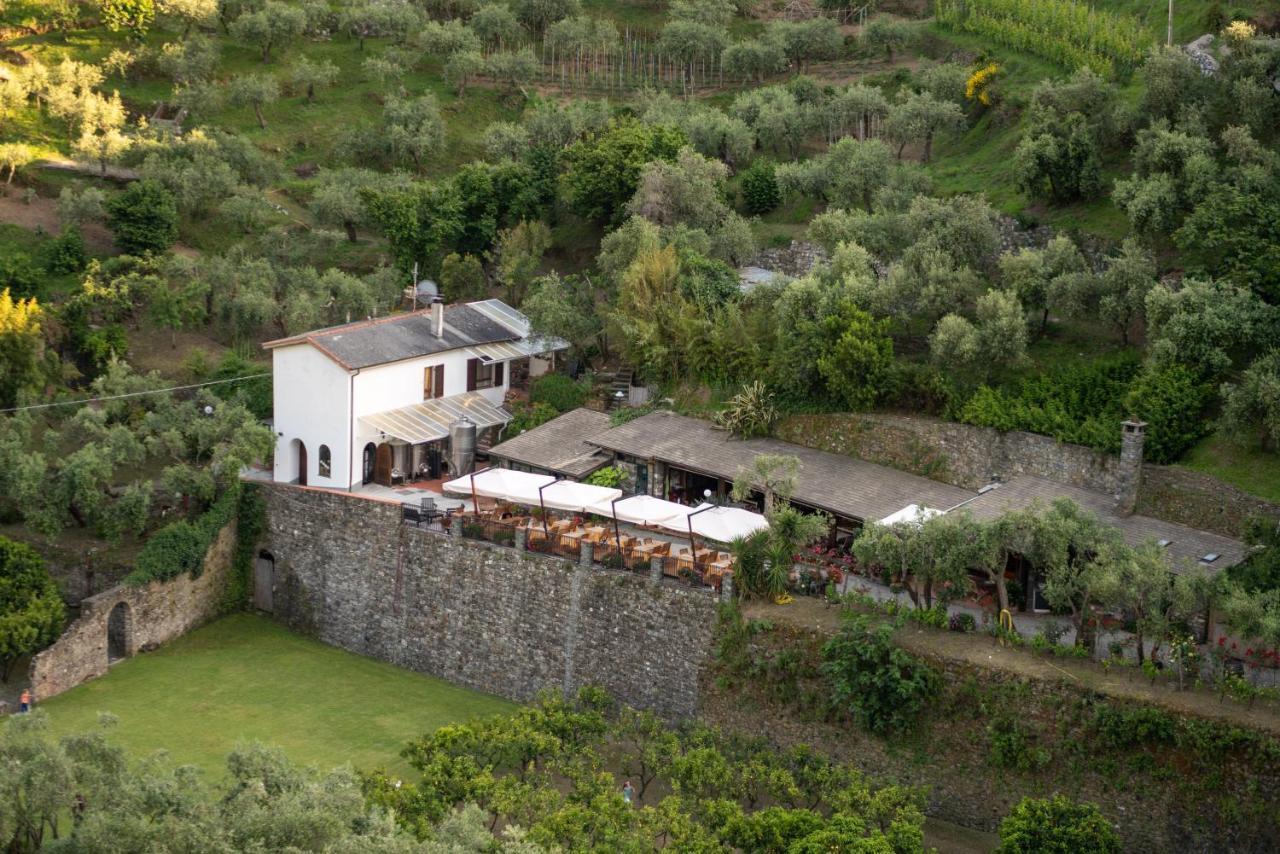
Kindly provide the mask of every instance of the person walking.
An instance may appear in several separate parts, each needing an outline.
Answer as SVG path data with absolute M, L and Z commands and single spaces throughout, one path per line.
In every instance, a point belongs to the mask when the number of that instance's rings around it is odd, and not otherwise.
M 31 711 L 32 700 L 32 696 L 29 689 L 24 689 L 20 696 L 20 713 L 25 713 Z
M 630 806 L 633 802 L 634 788 L 629 780 L 626 780 L 622 788 L 622 794 L 625 802 Z

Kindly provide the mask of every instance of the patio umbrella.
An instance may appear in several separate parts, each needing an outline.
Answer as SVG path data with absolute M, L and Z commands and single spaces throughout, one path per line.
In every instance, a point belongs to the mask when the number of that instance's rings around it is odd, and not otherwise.
M 768 522 L 763 515 L 737 507 L 719 507 L 705 504 L 688 514 L 689 526 L 694 533 L 708 539 L 727 544 L 737 539 L 768 528 Z
M 576 513 L 592 513 L 600 515 L 612 515 L 607 511 L 600 511 L 599 506 L 607 507 L 623 494 L 620 489 L 599 486 L 568 480 L 561 480 L 543 489 L 543 501 L 546 507 Z
M 880 520 L 880 524 L 891 525 L 901 522 L 912 522 L 918 524 L 936 516 L 944 515 L 945 511 L 922 506 L 913 503 Z
M 637 495 L 616 501 L 610 500 L 597 503 L 588 511 L 634 525 L 647 526 L 655 525 L 681 511 L 688 512 L 691 508 L 669 501 L 647 495 Z

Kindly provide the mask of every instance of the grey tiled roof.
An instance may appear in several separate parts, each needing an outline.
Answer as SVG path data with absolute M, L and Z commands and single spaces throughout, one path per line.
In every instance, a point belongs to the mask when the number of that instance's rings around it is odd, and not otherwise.
M 489 452 L 491 458 L 503 459 L 546 470 L 573 478 L 584 477 L 607 463 L 610 457 L 585 440 L 610 428 L 610 418 L 607 414 L 579 407 L 552 420 L 492 447 Z
M 430 309 L 318 330 L 264 344 L 266 348 L 309 342 L 348 369 L 358 369 L 477 345 L 516 340 L 519 336 L 515 331 L 484 315 L 466 303 L 444 307 L 444 335 L 437 337 L 434 332 Z
M 1062 496 L 1095 513 L 1102 520 L 1120 529 L 1127 542 L 1136 545 L 1148 540 L 1168 540 L 1167 549 L 1175 570 L 1197 563 L 1206 555 L 1215 553 L 1221 556 L 1207 566 L 1212 570 L 1220 570 L 1240 562 L 1245 553 L 1244 545 L 1239 541 L 1197 529 L 1140 515 L 1123 516 L 1118 513 L 1112 496 L 1028 475 L 1020 475 L 978 497 L 965 506 L 975 518 L 986 520 L 995 518 L 1009 510 L 1024 508 L 1037 501 L 1045 505 Z
M 589 443 L 637 458 L 661 460 L 681 468 L 731 480 L 759 454 L 788 454 L 800 459 L 798 484 L 794 501 L 842 516 L 872 521 L 881 519 L 912 503 L 945 510 L 973 496 L 971 491 L 854 458 L 766 438 L 738 440 L 706 421 L 661 411 L 641 417 L 588 439 Z

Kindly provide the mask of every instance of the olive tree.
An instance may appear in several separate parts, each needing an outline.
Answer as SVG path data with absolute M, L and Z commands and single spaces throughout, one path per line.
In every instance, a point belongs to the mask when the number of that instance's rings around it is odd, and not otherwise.
M 285 47 L 302 35 L 307 25 L 306 15 L 302 10 L 279 0 L 267 0 L 260 10 L 240 15 L 230 27 L 231 33 L 237 39 L 260 47 L 262 63 L 270 63 L 272 50 Z
M 228 87 L 228 98 L 230 103 L 236 106 L 247 106 L 252 109 L 260 128 L 266 129 L 267 125 L 263 112 L 263 106 L 273 103 L 279 98 L 280 90 L 279 85 L 274 77 L 264 74 L 244 74 L 233 78 Z
M 1228 433 L 1241 442 L 1256 441 L 1261 448 L 1273 450 L 1280 446 L 1280 349 L 1274 349 L 1257 357 L 1235 382 L 1224 384 L 1221 389 L 1223 404 L 1221 423 Z

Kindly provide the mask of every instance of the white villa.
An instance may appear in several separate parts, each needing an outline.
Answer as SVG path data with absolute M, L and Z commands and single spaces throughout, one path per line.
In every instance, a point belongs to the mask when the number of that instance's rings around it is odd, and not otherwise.
M 264 343 L 273 358 L 275 452 L 273 476 L 274 481 L 349 490 L 374 482 L 389 486 L 401 480 L 430 479 L 459 474 L 471 465 L 474 432 L 502 428 L 511 419 L 503 405 L 511 384 L 512 366 L 527 366 L 534 375 L 546 365 L 535 357 L 568 347 L 564 341 L 533 335 L 527 318 L 498 299 L 446 306 L 438 302 L 423 310 L 313 331 Z

